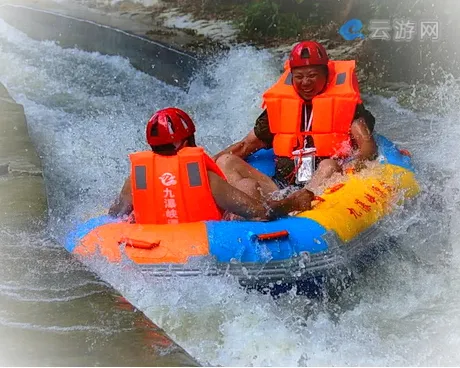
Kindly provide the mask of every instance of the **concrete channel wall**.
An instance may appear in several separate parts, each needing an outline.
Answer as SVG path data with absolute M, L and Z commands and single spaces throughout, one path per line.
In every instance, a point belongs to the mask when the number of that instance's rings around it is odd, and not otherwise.
M 54 40 L 63 48 L 76 48 L 90 52 L 97 52 L 108 55 L 117 55 L 128 58 L 135 68 L 171 85 L 186 88 L 194 71 L 199 67 L 199 60 L 194 56 L 171 47 L 158 41 L 150 40 L 144 34 L 148 29 L 140 29 L 138 24 L 125 19 L 114 18 L 101 14 L 72 7 L 66 4 L 56 8 L 57 4 L 42 5 L 45 9 L 37 8 L 41 2 L 33 5 L 33 7 L 22 5 L 0 4 L 0 16 L 9 24 L 36 40 Z M 113 27 L 122 27 L 121 29 Z
M 40 161 L 28 134 L 27 124 L 23 106 L 16 103 L 2 84 L 0 84 L 0 199 L 2 206 L 0 213 L 0 223 L 8 227 L 21 228 L 27 227 L 31 220 L 42 218 L 46 212 L 46 195 L 42 175 Z

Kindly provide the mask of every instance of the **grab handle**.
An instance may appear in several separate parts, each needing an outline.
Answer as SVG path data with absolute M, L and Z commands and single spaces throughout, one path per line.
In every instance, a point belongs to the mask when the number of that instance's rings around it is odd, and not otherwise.
M 289 236 L 289 232 L 286 230 L 280 230 L 282 231 L 273 232 L 269 233 L 255 234 L 254 233 L 250 235 L 251 240 L 255 240 L 262 241 L 278 239 L 284 238 Z
M 136 239 L 128 238 L 122 238 L 119 242 L 118 240 L 118 245 L 125 244 L 134 248 L 149 250 L 159 246 L 160 244 L 160 240 L 156 241 L 148 241 Z

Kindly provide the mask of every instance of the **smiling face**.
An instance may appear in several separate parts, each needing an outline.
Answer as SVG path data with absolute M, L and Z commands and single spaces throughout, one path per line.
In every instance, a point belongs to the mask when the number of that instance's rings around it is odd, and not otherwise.
M 327 67 L 320 65 L 312 65 L 308 66 L 298 67 L 292 69 L 292 75 L 293 85 L 296 91 L 300 97 L 307 101 L 309 101 L 314 97 L 319 94 L 323 91 L 326 85 L 327 81 Z

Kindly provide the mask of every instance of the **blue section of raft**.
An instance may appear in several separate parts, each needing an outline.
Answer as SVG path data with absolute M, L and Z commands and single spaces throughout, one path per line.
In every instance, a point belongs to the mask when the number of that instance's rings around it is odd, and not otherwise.
M 315 221 L 307 218 L 287 217 L 276 221 L 266 222 L 242 221 L 212 221 L 206 222 L 210 250 L 210 254 L 214 255 L 219 262 L 229 262 L 234 259 L 243 262 L 265 263 L 269 261 L 287 260 L 303 251 L 313 254 L 327 250 L 328 246 L 322 235 L 326 234 L 326 229 Z M 378 145 L 381 162 L 399 166 L 408 170 L 414 171 L 409 157 L 402 154 L 394 143 L 382 136 L 374 135 Z M 105 216 L 100 216 L 83 223 L 79 224 L 75 230 L 68 234 L 65 244 L 66 249 L 71 252 L 86 235 L 98 227 L 108 223 L 120 222 L 120 220 Z M 270 176 L 274 175 L 275 167 L 273 149 L 268 150 L 260 150 L 249 157 L 247 161 L 258 170 Z M 279 233 L 285 231 L 289 234 L 271 239 L 263 239 L 263 234 Z
M 386 163 L 401 167 L 410 171 L 414 173 L 414 169 L 410 157 L 402 154 L 396 144 L 392 142 L 383 136 L 374 134 L 374 137 L 378 146 L 379 154 L 384 157 L 384 161 L 380 163 Z
M 81 240 L 88 234 L 92 231 L 100 226 L 110 223 L 122 222 L 120 220 L 107 215 L 96 217 L 89 220 L 78 225 L 75 230 L 71 232 L 67 235 L 66 240 L 64 246 L 66 250 L 72 253 Z
M 220 262 L 229 262 L 233 259 L 243 262 L 250 262 L 265 263 L 269 261 L 277 261 L 289 259 L 303 251 L 314 253 L 325 251 L 328 247 L 327 243 L 321 237 L 326 233 L 326 229 L 315 221 L 307 218 L 293 217 L 288 217 L 279 220 L 268 222 L 238 221 L 214 222 L 206 222 L 210 252 Z M 258 235 L 282 232 L 287 231 L 289 235 L 269 240 L 260 240 Z
M 410 157 L 403 155 L 395 144 L 383 136 L 374 133 L 374 138 L 377 144 L 380 156 L 385 158 L 381 163 L 386 163 L 401 167 L 413 172 L 414 170 L 413 166 L 412 166 Z M 261 149 L 248 157 L 247 162 L 260 171 L 271 177 L 275 174 L 275 157 L 273 149 Z

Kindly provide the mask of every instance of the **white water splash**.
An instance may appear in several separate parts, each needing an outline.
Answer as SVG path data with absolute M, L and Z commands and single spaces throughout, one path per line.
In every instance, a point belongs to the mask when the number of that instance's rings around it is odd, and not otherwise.
M 460 319 L 458 315 L 460 275 L 458 271 L 458 227 L 459 149 L 458 105 L 460 93 L 457 83 L 447 82 L 431 92 L 433 100 L 443 105 L 444 114 L 427 105 L 423 111 L 412 111 L 410 107 L 401 107 L 393 100 L 369 95 L 367 105 L 377 117 L 377 130 L 412 151 L 424 192 L 409 214 L 403 212 L 387 225 L 399 245 L 392 252 L 384 255 L 358 279 L 339 301 L 320 304 L 289 293 L 276 300 L 255 292 L 247 293 L 232 279 L 210 278 L 160 280 L 148 279 L 128 265 L 118 266 L 96 263 L 91 265 L 102 277 L 118 289 L 200 362 L 223 366 L 383 365 L 459 365 L 460 361 L 458 354 Z M 120 188 L 128 167 L 127 153 L 144 148 L 143 131 L 147 117 L 158 108 L 174 105 L 189 111 L 199 126 L 198 139 L 212 153 L 247 134 L 258 114 L 261 94 L 276 78 L 280 70 L 268 53 L 250 48 L 235 48 L 206 68 L 214 82 L 212 88 L 198 75 L 187 94 L 136 71 L 124 59 L 73 50 L 64 50 L 51 43 L 36 43 L 0 22 L 0 79 L 25 108 L 34 141 L 43 157 L 51 208 L 50 231 L 60 240 L 73 223 L 106 207 Z

